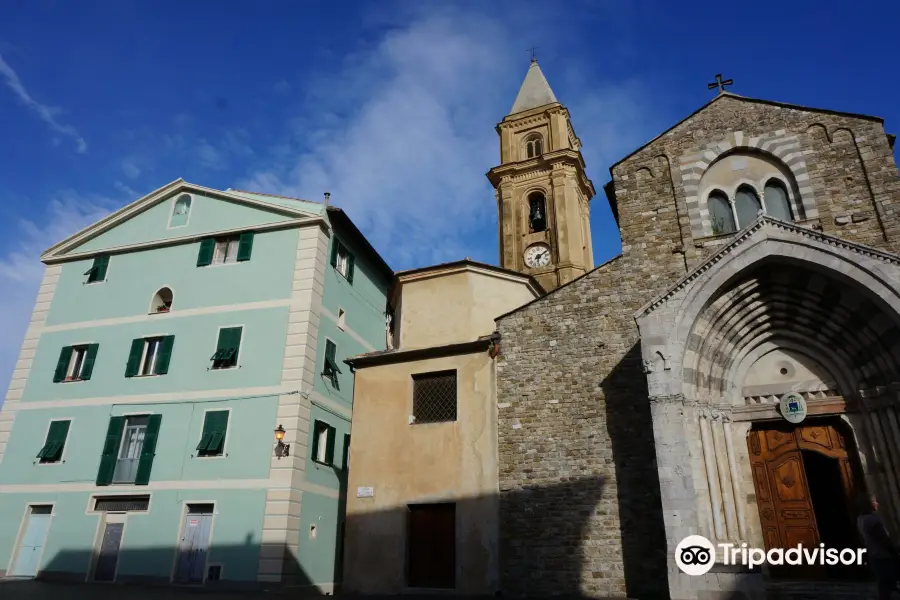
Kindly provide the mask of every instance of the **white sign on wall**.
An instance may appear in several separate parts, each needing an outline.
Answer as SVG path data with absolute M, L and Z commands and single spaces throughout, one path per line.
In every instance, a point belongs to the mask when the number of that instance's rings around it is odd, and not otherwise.
M 807 415 L 807 406 L 806 401 L 801 394 L 794 392 L 789 392 L 782 397 L 779 404 L 781 414 L 788 422 L 797 424 L 803 421 Z
M 374 496 L 374 487 L 357 487 L 357 498 L 368 498 Z

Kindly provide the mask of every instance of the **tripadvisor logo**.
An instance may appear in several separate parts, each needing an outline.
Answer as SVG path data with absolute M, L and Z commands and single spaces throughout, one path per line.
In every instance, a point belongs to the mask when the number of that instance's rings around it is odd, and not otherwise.
M 739 545 L 732 543 L 719 543 L 724 565 L 742 565 L 751 568 L 765 564 L 776 566 L 818 565 L 822 566 L 849 565 L 862 565 L 866 549 L 843 548 L 845 549 L 827 548 L 822 543 L 817 547 L 805 547 L 801 544 L 791 548 L 774 548 L 767 551 L 759 548 L 749 548 L 746 542 Z M 695 576 L 706 574 L 712 568 L 716 557 L 716 547 L 705 537 L 698 535 L 690 535 L 682 540 L 675 548 L 675 561 L 680 570 L 688 575 Z

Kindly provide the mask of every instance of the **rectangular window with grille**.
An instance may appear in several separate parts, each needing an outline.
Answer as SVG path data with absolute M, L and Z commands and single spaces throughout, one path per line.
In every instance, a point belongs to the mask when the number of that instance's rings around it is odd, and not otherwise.
M 413 375 L 413 420 L 415 424 L 457 421 L 457 371 L 447 371 L 419 374 Z
M 103 512 L 144 512 L 148 510 L 149 506 L 149 495 L 144 495 L 140 496 L 121 496 L 95 497 L 94 502 L 94 511 Z

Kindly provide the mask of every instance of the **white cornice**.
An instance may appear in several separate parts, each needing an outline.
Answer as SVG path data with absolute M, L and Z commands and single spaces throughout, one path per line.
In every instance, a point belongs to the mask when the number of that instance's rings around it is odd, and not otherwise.
M 192 192 L 232 202 L 302 219 L 311 217 L 308 211 L 296 210 L 279 205 L 249 198 L 189 183 L 180 178 L 163 186 L 127 205 L 51 247 L 42 254 L 41 260 L 48 264 L 60 258 L 66 252 L 115 227 L 142 212 L 178 193 Z
M 40 259 L 46 264 L 52 264 L 85 259 L 101 254 L 113 254 L 146 250 L 162 247 L 194 242 L 209 237 L 222 237 L 250 230 L 257 232 L 271 231 L 289 228 L 318 225 L 328 232 L 328 224 L 322 216 L 316 216 L 259 225 L 255 225 L 251 227 L 235 228 L 193 234 L 171 238 L 153 240 L 146 242 L 80 252 L 57 255 L 50 255 L 46 254 Z

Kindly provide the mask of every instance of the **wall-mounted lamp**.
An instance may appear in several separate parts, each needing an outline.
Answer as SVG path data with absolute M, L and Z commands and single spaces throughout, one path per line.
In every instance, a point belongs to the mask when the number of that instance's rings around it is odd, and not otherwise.
M 274 430 L 274 434 L 276 442 L 275 451 L 275 456 L 280 459 L 280 458 L 289 456 L 290 445 L 283 442 L 283 439 L 286 432 L 282 425 L 281 424 Z

